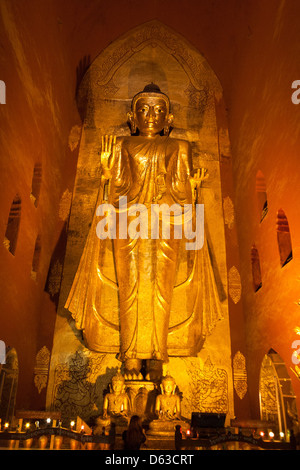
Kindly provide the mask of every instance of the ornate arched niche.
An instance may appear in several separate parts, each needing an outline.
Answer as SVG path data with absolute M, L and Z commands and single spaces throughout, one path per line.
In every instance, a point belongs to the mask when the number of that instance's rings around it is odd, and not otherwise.
M 19 368 L 17 351 L 13 348 L 8 347 L 6 351 L 6 357 L 5 362 L 0 369 L 0 418 L 3 424 L 7 422 L 11 424 L 15 413 L 15 409 L 17 390 L 18 386 Z
M 195 360 L 200 361 L 200 369 L 209 356 L 213 367 L 223 370 L 226 377 L 222 400 L 227 411 L 231 408 L 229 394 L 232 389 L 231 378 L 230 343 L 227 297 L 227 276 L 224 227 L 220 173 L 220 145 L 229 149 L 227 129 L 218 129 L 216 111 L 222 102 L 222 90 L 218 80 L 204 57 L 179 35 L 157 21 L 152 21 L 136 28 L 112 43 L 96 58 L 87 71 L 78 89 L 77 101 L 83 124 L 69 226 L 68 239 L 60 297 L 52 358 L 52 373 L 57 364 L 66 363 L 67 357 L 79 350 L 86 351 L 81 335 L 72 323 L 69 313 L 64 308 L 85 243 L 95 208 L 100 176 L 99 153 L 102 135 L 111 134 L 119 136 L 130 134 L 127 118 L 133 96 L 151 82 L 157 84 L 164 93 L 169 95 L 174 121 L 170 136 L 190 141 L 193 151 L 193 163 L 195 167 L 206 167 L 210 177 L 203 183 L 203 201 L 205 209 L 205 232 L 208 242 L 213 272 L 208 270 L 206 274 L 215 276 L 222 314 L 212 321 L 212 326 L 206 341 L 206 346 Z M 117 312 L 116 305 L 110 305 L 111 321 L 117 321 Z M 111 333 L 116 342 L 110 353 L 116 353 L 118 346 L 118 330 Z M 195 364 L 184 362 L 183 367 L 186 378 Z M 114 281 L 114 271 L 112 266 L 103 273 Z M 204 402 L 200 407 L 203 412 L 206 406 Z M 179 339 L 174 334 L 173 344 Z
M 299 420 L 297 411 L 296 398 L 289 373 L 285 364 L 282 358 L 274 349 L 270 349 L 268 353 L 263 358 L 260 371 L 259 390 L 260 411 L 261 419 L 270 423 L 270 427 L 278 437 L 279 432 L 283 432 L 287 436 L 291 429 L 297 431 Z

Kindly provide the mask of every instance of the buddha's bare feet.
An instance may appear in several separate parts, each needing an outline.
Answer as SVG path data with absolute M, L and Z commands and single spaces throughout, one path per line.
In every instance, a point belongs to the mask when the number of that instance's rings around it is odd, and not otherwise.
M 141 372 L 142 362 L 142 360 L 138 359 L 127 359 L 126 361 L 125 359 L 124 370 L 124 374 L 125 380 L 143 380 L 143 376 Z
M 163 361 L 159 360 L 152 359 L 146 361 L 146 380 L 152 381 L 157 382 L 155 381 L 160 381 L 162 377 L 163 367 Z

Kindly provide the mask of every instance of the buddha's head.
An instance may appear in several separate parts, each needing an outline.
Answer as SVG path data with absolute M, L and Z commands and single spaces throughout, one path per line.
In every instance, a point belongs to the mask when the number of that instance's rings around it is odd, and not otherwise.
M 158 86 L 153 84 L 150 84 L 145 87 L 143 91 L 134 96 L 132 102 L 131 111 L 128 115 L 133 135 L 138 128 L 140 136 L 153 137 L 159 134 L 163 131 L 165 135 L 168 135 L 170 126 L 173 120 L 173 116 L 170 113 L 170 102 L 168 96 L 161 92 Z
M 123 376 L 119 370 L 118 370 L 117 374 L 112 378 L 112 389 L 115 394 L 118 394 L 122 392 L 124 388 L 125 382 L 125 380 Z
M 175 392 L 176 384 L 175 380 L 168 372 L 167 375 L 162 379 L 161 384 L 162 390 L 164 394 L 169 395 L 170 395 Z

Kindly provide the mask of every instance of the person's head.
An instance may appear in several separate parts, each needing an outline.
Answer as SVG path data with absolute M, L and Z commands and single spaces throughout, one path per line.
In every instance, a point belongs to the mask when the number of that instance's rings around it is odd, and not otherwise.
M 170 104 L 168 96 L 161 92 L 158 86 L 151 84 L 145 87 L 143 91 L 135 95 L 132 101 L 132 107 L 131 111 L 128 115 L 128 118 L 131 125 L 132 133 L 134 134 L 138 128 L 140 135 L 151 137 L 160 134 L 163 130 L 165 135 L 169 134 L 169 129 L 174 117 L 170 113 Z
M 133 415 L 130 420 L 129 427 L 132 428 L 140 428 L 141 426 L 141 421 L 140 416 L 137 415 Z

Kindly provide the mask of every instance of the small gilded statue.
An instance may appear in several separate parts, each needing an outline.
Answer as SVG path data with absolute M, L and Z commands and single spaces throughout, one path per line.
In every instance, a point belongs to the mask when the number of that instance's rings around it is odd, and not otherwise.
M 125 391 L 125 380 L 119 369 L 117 373 L 112 379 L 112 383 L 111 385 L 112 391 L 105 396 L 103 406 L 103 419 L 114 416 L 121 416 L 126 417 L 129 410 L 129 398 Z
M 176 392 L 176 383 L 174 378 L 168 374 L 161 380 L 161 394 L 157 396 L 155 408 L 155 411 L 159 419 L 166 420 L 173 420 L 180 419 L 181 413 L 180 396 Z

